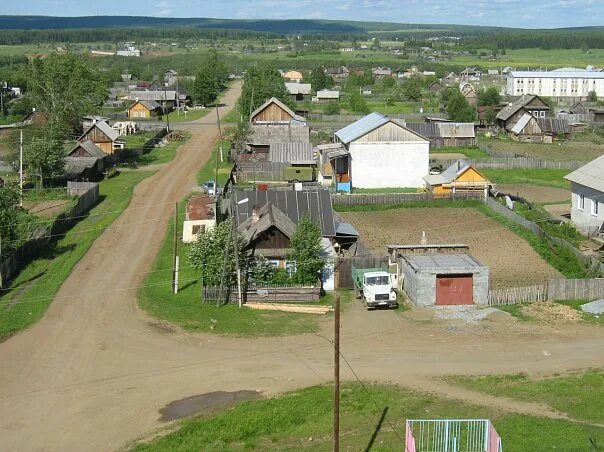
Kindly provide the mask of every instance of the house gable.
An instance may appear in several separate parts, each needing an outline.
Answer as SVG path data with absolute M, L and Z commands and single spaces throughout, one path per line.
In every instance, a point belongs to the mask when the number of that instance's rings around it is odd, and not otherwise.
M 296 118 L 294 112 L 281 102 L 274 98 L 272 98 L 264 104 L 252 114 L 251 121 L 253 124 L 262 123 L 288 123 Z
M 456 177 L 455 182 L 487 182 L 489 181 L 472 166 L 468 166 L 463 172 Z
M 430 142 L 427 139 L 405 127 L 391 120 L 377 127 L 352 141 L 352 143 L 399 142 Z
M 542 100 L 539 96 L 535 95 L 533 95 L 531 100 L 524 104 L 525 109 L 543 109 L 548 110 L 550 109 L 549 105 Z

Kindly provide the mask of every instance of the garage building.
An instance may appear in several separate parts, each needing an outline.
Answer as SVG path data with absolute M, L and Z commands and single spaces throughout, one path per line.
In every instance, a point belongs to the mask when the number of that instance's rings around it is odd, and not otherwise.
M 436 253 L 432 254 L 405 254 L 400 257 L 401 268 L 403 275 L 403 287 L 411 301 L 418 306 L 449 305 L 487 305 L 488 301 L 489 275 L 489 269 L 467 253 Z

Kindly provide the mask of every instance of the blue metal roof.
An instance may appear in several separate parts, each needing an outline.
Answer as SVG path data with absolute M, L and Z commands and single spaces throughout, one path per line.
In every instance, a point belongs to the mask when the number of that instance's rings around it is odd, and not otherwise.
M 376 112 L 374 112 L 337 131 L 335 134 L 342 143 L 347 144 L 381 126 L 390 121 L 388 117 Z

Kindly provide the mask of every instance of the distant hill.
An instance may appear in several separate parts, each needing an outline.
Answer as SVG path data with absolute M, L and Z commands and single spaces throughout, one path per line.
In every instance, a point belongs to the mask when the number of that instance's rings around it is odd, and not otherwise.
M 93 16 L 71 17 L 31 16 L 0 16 L 0 29 L 39 30 L 95 28 L 152 27 L 189 27 L 211 29 L 222 29 L 245 30 L 277 33 L 281 34 L 304 33 L 348 33 L 355 34 L 371 32 L 427 32 L 437 29 L 440 33 L 448 31 L 458 34 L 473 34 L 504 29 L 496 27 L 488 27 L 457 25 L 429 24 L 410 24 L 374 22 L 323 20 L 249 20 L 198 18 L 165 18 L 134 16 Z

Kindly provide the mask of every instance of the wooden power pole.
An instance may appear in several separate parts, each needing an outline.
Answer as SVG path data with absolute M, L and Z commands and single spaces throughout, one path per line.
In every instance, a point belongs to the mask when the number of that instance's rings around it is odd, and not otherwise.
M 340 297 L 338 294 L 335 299 L 334 332 L 334 382 L 333 419 L 333 452 L 339 452 L 339 416 L 340 394 Z
M 175 202 L 174 217 L 174 224 L 173 247 L 173 292 L 175 295 L 178 291 L 178 263 L 179 265 L 178 258 L 178 236 L 177 232 L 178 224 L 178 202 Z

